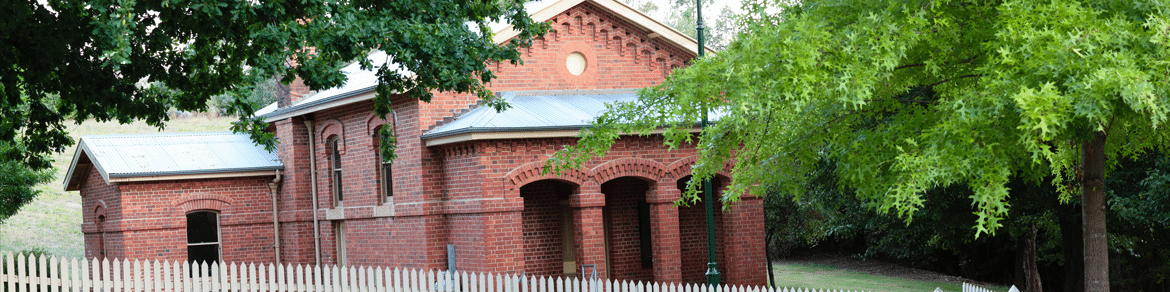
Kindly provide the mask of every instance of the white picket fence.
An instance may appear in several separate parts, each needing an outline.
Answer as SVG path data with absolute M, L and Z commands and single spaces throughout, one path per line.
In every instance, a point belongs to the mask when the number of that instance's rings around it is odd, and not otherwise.
M 257 264 L 190 264 L 183 262 L 160 261 L 76 259 L 61 260 L 56 257 L 42 257 L 8 253 L 3 256 L 0 274 L 0 289 L 9 292 L 116 292 L 161 291 L 171 292 L 220 291 L 343 292 L 347 291 L 364 292 L 844 292 L 848 291 L 754 286 L 722 285 L 715 288 L 708 285 L 625 281 L 617 280 L 526 276 L 521 275 L 465 272 L 448 273 L 443 271 L 377 267 L 289 265 Z M 964 284 L 963 291 L 980 292 L 989 291 L 972 285 Z
M 963 283 L 962 288 L 962 292 L 993 292 L 995 291 L 968 283 Z M 1013 285 L 1007 292 L 1021 292 L 1017 287 Z

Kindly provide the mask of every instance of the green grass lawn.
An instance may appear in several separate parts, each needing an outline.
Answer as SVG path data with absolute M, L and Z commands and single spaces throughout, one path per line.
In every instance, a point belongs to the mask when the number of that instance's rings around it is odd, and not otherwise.
M 785 265 L 775 265 L 775 277 L 778 287 L 823 289 L 857 291 L 888 291 L 909 292 L 913 291 L 930 292 L 939 287 L 944 291 L 962 291 L 961 284 L 954 284 L 938 282 L 911 280 L 894 277 L 880 276 L 857 272 L 841 270 L 834 266 L 822 265 L 810 265 L 789 264 Z M 996 291 L 1008 291 L 1008 287 L 991 286 L 993 287 L 983 287 Z
M 57 153 L 53 155 L 56 178 L 49 183 L 38 186 L 42 193 L 37 199 L 22 208 L 19 213 L 0 224 L 0 252 L 11 252 L 34 249 L 42 249 L 53 255 L 68 257 L 80 257 L 84 255 L 84 243 L 80 229 L 81 217 L 81 201 L 78 192 L 64 192 L 62 185 L 62 174 L 66 172 L 77 146 L 75 146 L 62 153 Z M 165 130 L 161 131 L 142 122 L 121 125 L 116 122 L 96 122 L 90 121 L 79 125 L 68 124 L 70 134 L 74 141 L 85 135 L 126 134 L 168 132 L 206 132 L 229 131 L 230 123 L 236 119 L 231 117 L 216 118 L 192 117 L 194 118 L 177 119 L 169 121 Z

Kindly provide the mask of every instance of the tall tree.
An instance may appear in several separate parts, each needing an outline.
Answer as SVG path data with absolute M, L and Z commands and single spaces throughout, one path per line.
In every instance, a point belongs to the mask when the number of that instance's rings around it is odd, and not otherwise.
M 839 183 L 851 187 L 880 212 L 893 212 L 911 221 L 929 189 L 965 183 L 974 193 L 969 197 L 976 210 L 975 236 L 996 231 L 1009 208 L 1009 180 L 1014 177 L 1037 182 L 1050 175 L 1064 202 L 1079 194 L 1083 206 L 1085 291 L 1109 291 L 1103 178 L 1119 157 L 1132 157 L 1153 149 L 1166 150 L 1170 135 L 1164 125 L 1170 107 L 1170 9 L 1164 0 L 1126 2 L 1100 1 L 1073 2 L 1030 0 L 974 2 L 930 1 L 804 1 L 773 15 L 759 5 L 748 13 L 746 32 L 726 50 L 675 73 L 659 86 L 641 91 L 638 102 L 614 105 L 572 146 L 550 158 L 552 171 L 574 166 L 604 153 L 620 134 L 646 133 L 663 126 L 666 144 L 697 143 L 701 153 L 693 173 L 699 178 L 712 176 L 726 161 L 735 160 L 728 199 L 772 184 L 799 190 L 805 183 L 804 171 L 812 168 L 823 153 L 836 161 Z M 688 131 L 708 108 L 720 119 L 696 138 Z M 691 201 L 696 186 L 688 185 Z M 881 123 L 861 128 L 877 119 Z
M 339 69 L 356 59 L 367 69 L 377 69 L 379 78 L 374 111 L 383 116 L 390 111 L 389 93 L 401 92 L 423 101 L 429 101 L 434 90 L 474 93 L 498 109 L 506 106 L 482 85 L 494 77 L 487 62 L 521 62 L 517 47 L 530 45 L 533 38 L 544 34 L 548 25 L 530 20 L 521 0 L 430 0 L 350 1 L 322 0 L 266 1 L 209 0 L 205 1 L 132 0 L 0 0 L 0 74 L 0 140 L 14 145 L 0 145 L 0 165 L 38 171 L 50 167 L 47 154 L 72 145 L 63 125 L 67 119 L 131 122 L 140 119 L 153 126 L 164 127 L 169 109 L 196 111 L 206 109 L 209 97 L 227 93 L 234 97 L 226 111 L 244 118 L 233 129 L 251 132 L 255 140 L 272 148 L 276 141 L 263 121 L 246 119 L 254 112 L 246 97 L 254 86 L 277 75 L 285 84 L 300 76 L 314 91 L 343 84 L 345 77 Z M 521 34 L 514 40 L 503 45 L 492 42 L 491 22 L 511 23 Z M 31 189 L 26 184 L 5 184 L 0 191 L 6 202 Z M 385 50 L 393 59 L 377 68 L 364 57 L 373 49 Z M 388 140 L 393 133 L 383 133 Z

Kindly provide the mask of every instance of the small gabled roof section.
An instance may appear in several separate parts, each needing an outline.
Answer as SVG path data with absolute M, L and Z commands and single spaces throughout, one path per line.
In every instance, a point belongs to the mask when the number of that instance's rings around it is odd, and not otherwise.
M 433 129 L 421 136 L 428 146 L 433 146 L 469 140 L 487 139 L 486 135 L 496 138 L 515 138 L 510 136 L 521 135 L 527 137 L 547 137 L 574 136 L 580 129 L 588 127 L 593 120 L 607 109 L 606 104 L 618 102 L 632 102 L 637 100 L 636 89 L 614 89 L 608 90 L 527 91 L 509 92 L 498 92 L 499 97 L 507 101 L 510 106 L 507 110 L 499 112 L 489 107 L 478 107 L 458 117 L 452 122 Z M 494 137 L 501 133 L 512 133 L 503 135 L 510 137 Z
M 79 142 L 63 183 L 66 191 L 79 190 L 91 169 L 96 169 L 107 183 L 137 181 L 171 180 L 272 175 L 284 167 L 277 155 L 252 142 L 248 135 L 228 132 L 208 133 L 169 133 L 83 136 Z

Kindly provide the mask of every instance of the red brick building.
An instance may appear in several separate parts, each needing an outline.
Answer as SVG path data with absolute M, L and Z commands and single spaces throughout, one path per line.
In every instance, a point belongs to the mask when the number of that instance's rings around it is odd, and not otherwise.
M 267 118 L 280 142 L 277 153 L 268 153 L 244 141 L 245 136 L 221 133 L 84 137 L 81 141 L 65 183 L 67 190 L 81 190 L 87 256 L 364 265 L 446 269 L 448 244 L 454 246 L 459 269 L 549 275 L 578 274 L 591 265 L 602 278 L 703 283 L 706 269 L 706 227 L 703 207 L 675 207 L 697 153 L 690 145 L 669 152 L 659 136 L 622 136 L 608 156 L 562 175 L 541 174 L 546 157 L 574 140 L 577 132 L 609 102 L 635 99 L 634 89 L 658 84 L 675 68 L 685 66 L 696 54 L 696 41 L 613 0 L 566 0 L 529 6 L 533 19 L 551 22 L 556 30 L 523 51 L 524 65 L 495 64 L 498 78 L 488 86 L 513 106 L 502 113 L 478 105 L 473 95 L 438 94 L 430 104 L 400 96 L 392 97 L 393 113 L 383 120 L 372 114 L 373 73 L 353 66 L 344 69 L 350 78 L 346 86 L 313 93 L 293 85 L 287 97 L 258 113 Z M 748 195 L 716 217 L 716 245 L 719 268 L 727 284 L 763 284 L 765 279 L 762 200 Z M 397 137 L 397 160 L 384 164 L 378 155 L 378 129 L 391 126 Z M 516 34 L 502 27 L 494 39 L 504 43 Z M 716 187 L 730 183 L 725 171 L 716 181 Z M 370 60 L 385 63 L 386 54 L 374 53 Z

